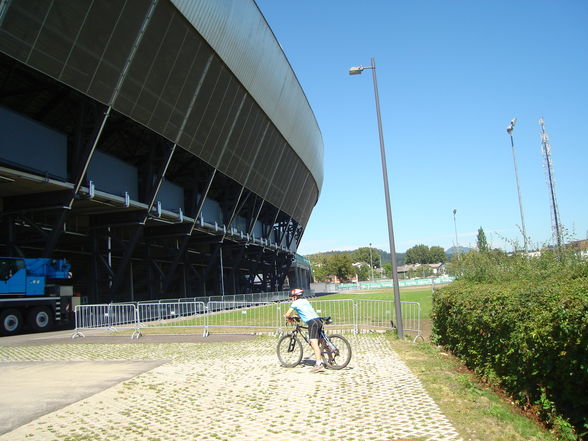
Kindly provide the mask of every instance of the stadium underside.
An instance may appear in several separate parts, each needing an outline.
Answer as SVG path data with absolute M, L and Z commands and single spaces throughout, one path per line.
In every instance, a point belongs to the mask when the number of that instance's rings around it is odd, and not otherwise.
M 53 175 L 22 162 L 12 162 L 10 149 L 19 146 L 3 144 L 0 167 L 0 256 L 36 256 L 66 258 L 72 265 L 74 289 L 92 303 L 273 291 L 282 290 L 303 230 L 295 219 L 198 157 L 120 113 L 0 53 L 0 104 L 4 109 L 67 136 L 66 176 Z M 89 180 L 88 163 L 97 152 L 133 167 L 137 172 L 136 194 L 130 195 L 122 185 L 117 192 L 106 183 L 107 191 L 101 190 L 101 183 Z M 173 177 L 173 188 L 182 187 L 182 199 L 173 209 L 161 194 L 166 177 Z M 212 201 L 220 213 L 208 217 L 205 208 L 207 201 Z M 259 137 L 266 125 L 249 127 L 250 135 Z M 95 176 L 107 179 L 111 171 L 95 169 Z M 306 284 L 304 280 L 290 280 L 290 284 Z M 37 145 L 39 156 L 44 156 L 42 145 Z M 112 181 L 122 179 L 112 170 Z M 25 135 L 17 131 L 12 138 Z
M 132 2 L 77 0 L 58 2 L 39 0 L 34 8 L 27 0 L 0 1 L 0 256 L 66 258 L 72 265 L 74 291 L 92 303 L 274 291 L 290 286 L 308 286 L 308 268 L 294 257 L 322 183 L 322 138 L 311 109 L 284 55 L 254 2 L 150 0 Z

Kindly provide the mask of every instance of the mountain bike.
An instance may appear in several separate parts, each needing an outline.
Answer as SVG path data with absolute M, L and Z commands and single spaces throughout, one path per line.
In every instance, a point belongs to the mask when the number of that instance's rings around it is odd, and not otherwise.
M 344 368 L 349 364 L 352 354 L 351 344 L 345 338 L 340 335 L 327 335 L 323 328 L 319 336 L 319 346 L 321 350 L 322 358 L 326 368 L 329 369 L 339 370 Z M 302 361 L 303 355 L 303 348 L 299 336 L 310 345 L 310 340 L 307 332 L 302 332 L 309 328 L 300 324 L 300 317 L 291 317 L 297 323 L 293 331 L 281 337 L 277 345 L 277 356 L 282 366 L 287 367 L 295 367 Z M 332 323 L 331 317 L 320 317 L 321 321 L 326 324 Z

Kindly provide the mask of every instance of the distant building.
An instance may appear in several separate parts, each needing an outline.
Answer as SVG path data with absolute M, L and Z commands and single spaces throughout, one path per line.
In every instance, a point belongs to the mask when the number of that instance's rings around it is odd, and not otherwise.
M 583 239 L 585 240 L 580 240 L 571 242 L 567 245 L 569 246 L 573 249 L 580 250 L 580 251 L 584 250 L 588 250 L 588 239 Z
M 428 266 L 433 270 L 433 274 L 436 275 L 444 274 L 445 272 L 446 264 L 442 263 L 435 263 L 433 264 L 409 264 L 400 266 L 397 268 L 397 272 L 400 278 L 404 278 L 408 277 L 408 273 L 417 269 L 423 266 Z
M 579 251 L 581 256 L 588 257 L 588 239 L 583 239 L 585 240 L 581 240 L 570 242 L 568 245 L 569 247 L 578 251 Z

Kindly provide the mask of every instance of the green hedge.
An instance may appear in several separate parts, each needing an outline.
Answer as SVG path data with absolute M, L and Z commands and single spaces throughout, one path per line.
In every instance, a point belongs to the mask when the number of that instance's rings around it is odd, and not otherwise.
M 563 439 L 575 439 L 570 423 L 580 437 L 588 431 L 588 277 L 564 277 L 560 274 L 534 281 L 526 279 L 480 283 L 462 279 L 436 292 L 433 299 L 433 335 L 437 343 L 448 348 L 471 368 L 488 379 L 499 384 L 523 404 L 536 405 L 547 420 L 555 425 Z

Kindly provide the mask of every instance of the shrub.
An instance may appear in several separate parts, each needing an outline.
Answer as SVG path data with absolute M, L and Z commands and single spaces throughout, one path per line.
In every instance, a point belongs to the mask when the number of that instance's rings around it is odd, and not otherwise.
M 580 435 L 588 429 L 588 305 L 588 263 L 572 253 L 546 253 L 537 259 L 529 259 L 521 255 L 507 256 L 502 252 L 470 253 L 461 258 L 461 279 L 436 292 L 433 301 L 433 331 L 436 342 L 448 348 L 473 369 L 489 380 L 498 383 L 522 404 L 537 406 L 544 418 L 558 429 L 562 439 L 573 439 L 570 423 Z

